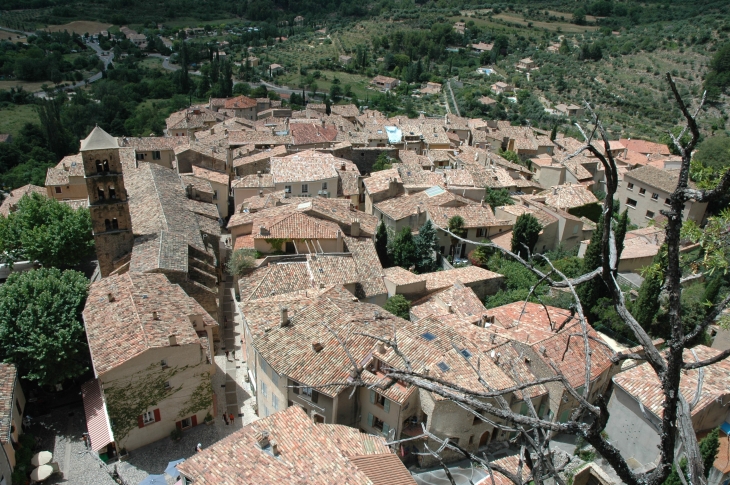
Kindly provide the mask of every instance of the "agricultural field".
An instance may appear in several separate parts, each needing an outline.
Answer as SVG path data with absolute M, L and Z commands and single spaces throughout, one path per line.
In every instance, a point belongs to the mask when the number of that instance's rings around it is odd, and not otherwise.
M 0 133 L 8 133 L 16 137 L 19 133 L 21 128 L 27 123 L 32 123 L 37 124 L 39 120 L 38 114 L 34 105 L 12 105 L 0 109 Z
M 82 35 L 88 33 L 91 35 L 107 30 L 112 26 L 112 24 L 89 21 L 75 21 L 61 25 L 50 25 L 43 29 L 52 32 L 60 32 L 67 31 L 70 33 L 74 33 Z

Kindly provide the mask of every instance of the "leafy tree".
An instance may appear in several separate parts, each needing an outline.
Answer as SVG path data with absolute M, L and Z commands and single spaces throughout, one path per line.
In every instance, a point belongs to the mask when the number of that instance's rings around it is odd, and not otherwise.
M 705 78 L 705 88 L 710 99 L 716 98 L 730 86 L 730 43 L 726 43 L 717 50 L 710 63 L 710 69 Z
M 385 310 L 397 316 L 406 320 L 410 320 L 410 311 L 411 305 L 409 301 L 402 295 L 395 295 L 389 298 L 388 299 L 383 307 Z
M 614 232 L 617 251 L 617 257 L 619 260 L 624 248 L 624 242 L 628 227 L 629 222 L 628 211 L 626 208 L 619 218 L 615 225 Z
M 438 253 L 438 248 L 436 230 L 429 219 L 419 228 L 419 234 L 415 239 L 416 255 L 415 268 L 417 272 L 421 273 L 434 272 L 437 268 L 437 261 L 434 257 L 434 252 Z
M 657 254 L 654 258 L 652 265 L 646 268 L 643 274 L 644 280 L 641 285 L 638 292 L 638 296 L 632 307 L 632 313 L 639 324 L 647 331 L 652 330 L 651 334 L 657 332 L 652 327 L 653 322 L 659 311 L 661 305 L 660 300 L 660 296 L 664 282 L 664 269 L 666 266 L 666 249 L 663 245 Z
M 462 238 L 465 238 L 467 234 L 467 230 L 464 228 L 465 222 L 463 218 L 459 215 L 455 215 L 448 220 L 448 230 L 455 235 Z M 451 246 L 452 258 L 458 257 L 455 253 L 457 244 L 459 240 L 452 236 L 451 239 Z
M 61 108 L 63 100 L 59 98 L 40 100 L 38 107 L 38 113 L 43 131 L 49 148 L 56 156 L 59 159 L 66 155 L 74 152 L 76 141 L 68 130 L 61 121 Z
M 719 429 L 715 429 L 699 442 L 700 452 L 704 468 L 704 473 L 706 479 L 708 477 L 713 465 L 719 446 Z M 672 471 L 665 481 L 663 485 L 682 485 L 684 483 L 678 475 L 676 464 L 672 466 Z M 686 458 L 682 458 L 679 463 L 679 468 L 686 477 L 687 472 L 687 462 Z M 685 481 L 689 480 L 685 478 Z
M 394 238 L 390 246 L 390 252 L 393 264 L 408 269 L 416 263 L 417 259 L 417 251 L 414 238 L 409 227 L 404 227 Z
M 251 249 L 237 249 L 232 254 L 229 260 L 226 264 L 226 268 L 229 274 L 235 277 L 240 277 L 249 269 L 253 268 L 255 264 L 255 260 L 257 255 L 255 250 Z
M 715 170 L 721 170 L 730 165 L 730 137 L 724 136 L 717 136 L 707 138 L 700 143 L 694 156 L 693 160 L 701 162 L 704 166 L 709 167 Z
M 475 266 L 484 267 L 488 264 L 489 259 L 491 258 L 494 253 L 493 249 L 483 246 L 479 246 L 468 254 L 468 258 L 471 264 Z M 492 241 L 484 240 L 480 242 L 490 243 Z
M 585 10 L 581 7 L 576 9 L 573 13 L 572 22 L 577 25 L 585 25 L 586 23 L 586 14 Z
M 493 189 L 486 186 L 484 199 L 485 203 L 489 205 L 494 213 L 496 207 L 507 205 L 512 205 L 515 203 L 510 196 L 508 190 L 503 188 L 499 189 Z
M 530 213 L 520 215 L 517 219 L 513 228 L 511 244 L 511 250 L 523 258 L 528 258 L 528 253 L 532 253 L 539 237 L 539 233 L 542 229 L 540 222 Z
M 381 152 L 373 165 L 371 172 L 375 172 L 385 170 L 392 168 L 392 164 L 390 162 L 390 158 L 386 152 Z
M 25 259 L 36 261 L 47 267 L 73 267 L 93 253 L 94 247 L 90 214 L 88 209 L 82 208 L 74 210 L 66 204 L 35 194 L 21 198 L 15 212 L 11 213 L 7 218 L 0 216 L 0 251 L 8 261 L 17 261 Z
M 70 270 L 63 271 L 53 268 L 43 268 L 21 273 L 12 273 L 4 285 L 0 286 L 0 355 L 3 361 L 16 364 L 22 377 L 44 386 L 51 386 L 82 375 L 88 368 L 89 358 L 84 329 L 80 317 L 88 291 L 88 281 L 82 273 Z

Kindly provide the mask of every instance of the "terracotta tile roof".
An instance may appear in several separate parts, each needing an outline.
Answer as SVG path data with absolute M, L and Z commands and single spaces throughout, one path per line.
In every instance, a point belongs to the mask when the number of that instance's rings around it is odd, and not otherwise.
M 273 175 L 269 174 L 254 174 L 242 177 L 232 182 L 231 188 L 273 188 L 274 186 Z
M 511 205 L 501 206 L 498 208 L 517 217 L 526 213 L 532 214 L 535 218 L 536 217 L 543 227 L 558 221 L 556 217 L 538 208 L 533 208 L 520 204 L 515 204 Z
M 291 135 L 276 135 L 269 132 L 247 131 L 229 131 L 228 136 L 228 142 L 230 146 L 236 146 L 252 144 L 259 145 L 268 145 L 273 146 L 284 145 L 288 145 L 292 144 L 292 139 Z
M 463 218 L 465 228 L 483 228 L 491 226 L 511 226 L 512 222 L 505 220 L 497 220 L 492 211 L 488 206 L 476 205 L 473 204 L 460 207 L 452 207 L 430 206 L 427 210 L 430 219 L 436 223 L 439 227 L 447 227 L 449 219 L 457 215 Z
M 643 404 L 644 408 L 660 418 L 663 414 L 663 395 L 660 382 L 656 374 L 647 363 L 646 363 L 616 375 L 613 379 L 615 384 L 620 387 Z M 719 362 L 703 368 L 704 376 L 700 399 L 691 412 L 692 417 L 702 413 L 710 406 L 715 405 L 720 407 L 720 403 L 715 404 L 715 400 L 727 401 L 728 391 L 728 383 L 730 379 L 730 361 L 724 359 Z M 693 402 L 697 390 L 698 370 L 682 371 L 680 383 L 680 390 L 689 402 Z M 699 361 L 716 356 L 720 350 L 700 345 L 690 349 L 685 349 L 683 355 L 683 362 L 695 362 L 694 350 Z
M 644 258 L 653 257 L 659 252 L 660 245 L 649 242 L 649 240 L 642 237 L 638 237 L 634 235 L 631 236 L 627 233 L 624 243 L 624 248 L 621 254 L 621 260 Z
M 593 203 L 599 202 L 595 195 L 583 185 L 577 184 L 566 184 L 553 187 L 544 191 L 535 194 L 534 198 L 544 198 L 547 206 L 565 209 L 574 208 Z
M 175 171 L 153 163 L 140 163 L 138 169 L 125 171 L 125 185 L 129 198 L 129 206 L 132 222 L 132 228 L 135 235 L 144 235 L 157 234 L 163 231 L 184 233 L 188 244 L 202 251 L 206 251 L 195 215 L 187 209 L 187 199 L 179 176 Z
M 0 443 L 7 444 L 12 443 L 11 432 L 12 417 L 14 410 L 14 399 L 15 387 L 17 383 L 17 370 L 15 365 L 7 363 L 0 363 Z
M 369 238 L 361 238 L 345 237 L 344 239 L 347 250 L 351 253 L 357 272 L 360 276 L 359 280 L 366 297 L 387 294 L 387 289 L 383 281 L 383 269 L 376 251 L 373 240 Z
M 152 272 L 156 270 L 171 271 L 183 273 L 188 273 L 188 250 L 187 241 L 184 235 L 179 233 L 170 233 L 162 230 L 160 233 L 141 237 L 135 240 L 130 263 L 130 271 L 141 273 Z
M 94 369 L 96 377 L 119 366 L 148 349 L 166 347 L 170 345 L 169 335 L 176 335 L 177 345 L 200 344 L 190 318 L 193 314 L 200 317 L 206 325 L 217 325 L 204 309 L 178 286 L 170 283 L 164 274 L 151 274 L 126 273 L 105 278 L 91 285 L 83 316 Z M 158 319 L 154 319 L 153 312 L 157 312 Z M 112 295 L 113 301 L 109 301 L 108 294 Z
M 290 129 L 293 145 L 302 145 L 326 143 L 334 142 L 337 137 L 338 131 L 336 127 L 331 125 L 324 126 L 306 123 L 295 123 L 290 125 Z
M 631 179 L 644 184 L 652 188 L 656 188 L 666 193 L 672 194 L 677 186 L 679 178 L 679 170 L 663 170 L 650 165 L 645 165 L 625 173 L 624 178 L 625 181 Z M 694 188 L 696 184 L 689 182 L 690 187 Z
M 444 184 L 444 174 L 440 172 L 432 172 L 427 170 L 423 170 L 421 164 L 410 165 L 400 164 L 395 167 L 398 171 L 404 187 L 415 188 L 428 188 Z M 427 164 L 431 164 L 430 160 Z
M 572 173 L 579 181 L 590 180 L 592 179 L 592 174 L 581 164 L 591 160 L 586 160 L 585 157 L 576 157 L 570 160 L 562 162 L 566 169 Z
M 217 221 L 220 216 L 216 205 L 215 204 L 191 199 L 187 199 L 185 202 L 187 210 L 195 214 L 202 215 Z
M 449 287 L 457 280 L 465 285 L 477 282 L 504 278 L 500 274 L 475 266 L 464 267 L 430 273 L 423 275 L 425 279 L 427 291 L 434 291 Z
M 266 217 L 263 212 L 257 214 L 262 216 L 254 217 L 252 232 L 254 239 L 336 239 L 342 234 L 339 226 L 333 223 L 315 218 L 299 212 L 293 210 L 293 212 L 272 218 Z
M 429 206 L 436 205 L 467 205 L 471 201 L 446 191 L 443 187 L 435 186 L 427 190 L 411 195 L 405 195 L 386 200 L 378 203 L 374 205 L 379 211 L 396 221 L 426 210 Z
M 151 137 L 118 137 L 117 139 L 120 147 L 127 147 L 132 148 L 138 151 L 157 151 L 172 150 L 176 147 L 189 144 L 189 138 L 186 136 L 181 136 L 159 137 L 149 136 Z
M 200 485 L 238 485 L 244 483 L 264 485 L 286 484 L 309 485 L 328 485 L 334 483 L 346 485 L 381 485 L 379 470 L 389 469 L 394 477 L 410 475 L 395 455 L 390 455 L 384 444 L 384 439 L 360 434 L 357 430 L 343 429 L 340 433 L 341 425 L 315 424 L 300 407 L 293 406 L 250 424 L 183 462 L 178 468 L 182 474 Z M 265 433 L 269 441 L 277 445 L 278 453 L 275 457 L 269 445 L 261 448 L 259 441 Z M 381 466 L 359 455 L 370 455 L 380 457 Z M 401 481 L 393 485 L 410 485 L 409 482 Z M 391 460 L 388 456 L 394 456 L 398 463 Z M 335 427 L 339 430 L 334 432 L 330 430 Z
M 198 193 L 203 194 L 208 194 L 212 198 L 214 191 L 211 184 L 209 180 L 202 179 L 189 174 L 181 174 L 180 177 L 181 184 L 187 189 L 188 186 L 192 186 Z
M 542 305 L 530 302 L 525 306 L 524 301 L 512 303 L 489 309 L 486 312 L 487 317 L 494 320 L 490 330 L 508 338 L 530 344 L 542 341 L 553 336 L 554 330 L 568 323 L 578 321 L 573 319 L 569 311 L 554 307 L 548 306 L 549 319 Z
M 339 177 L 337 196 L 351 196 L 360 194 L 360 181 L 361 177 L 359 171 L 347 171 L 337 170 Z
M 366 191 L 371 195 L 386 191 L 387 191 L 391 180 L 393 180 L 398 184 L 402 184 L 399 172 L 397 168 L 393 168 L 384 170 L 371 173 L 370 177 L 364 178 L 363 183 Z
M 188 145 L 181 145 L 174 148 L 174 151 L 177 156 L 187 152 L 191 152 L 225 162 L 227 161 L 227 156 L 226 149 L 218 146 L 209 146 L 199 143 L 192 143 Z
M 397 455 L 389 453 L 378 455 L 366 455 L 351 457 L 350 461 L 372 481 L 373 485 L 416 485 L 416 482 Z
M 69 177 L 83 177 L 85 176 L 81 153 L 74 155 L 69 155 L 65 157 L 54 167 L 48 169 L 45 184 L 46 186 L 63 185 L 68 185 L 70 180 Z
M 271 173 L 273 177 L 274 183 L 301 182 L 310 182 L 330 179 L 338 177 L 337 171 L 331 162 L 324 161 L 304 160 L 296 162 L 284 159 L 274 159 L 271 163 Z
M 437 292 L 412 303 L 411 312 L 417 319 L 424 318 L 430 315 L 436 316 L 453 314 L 473 324 L 477 323 L 486 312 L 485 308 L 481 301 L 471 288 L 466 287 L 457 281 L 449 288 Z
M 383 83 L 383 84 L 387 83 L 391 83 L 397 81 L 397 79 L 390 77 L 379 75 L 377 76 L 376 76 L 372 79 L 371 83 Z
M 229 175 L 225 173 L 211 170 L 197 166 L 193 165 L 192 170 L 193 175 L 196 177 L 228 186 L 230 179 Z M 222 196 L 225 194 L 219 194 Z
M 29 195 L 35 193 L 45 197 L 47 196 L 47 192 L 45 188 L 29 184 L 19 188 L 11 190 L 9 195 L 5 199 L 0 206 L 0 215 L 7 217 L 9 213 L 15 211 L 18 203 L 25 195 Z
M 178 130 L 187 129 L 194 130 L 206 128 L 209 125 L 223 120 L 227 117 L 222 113 L 217 113 L 205 107 L 196 107 L 194 106 L 171 114 L 166 120 L 166 125 L 168 130 Z
M 222 235 L 221 228 L 217 220 L 212 219 L 204 215 L 194 214 L 198 223 L 199 228 L 201 232 L 207 234 L 219 237 Z
M 398 266 L 391 267 L 383 269 L 384 277 L 397 285 L 405 285 L 425 280 L 424 279 L 423 275 L 418 275 Z
M 264 161 L 269 161 L 273 157 L 279 157 L 287 154 L 287 150 L 285 146 L 277 146 L 272 149 L 260 152 L 247 156 L 239 158 L 234 158 L 233 163 L 233 168 L 244 166 L 250 164 L 255 164 Z
M 245 109 L 256 108 L 258 102 L 254 99 L 242 95 L 237 97 L 233 98 L 226 99 L 224 105 L 225 109 Z
M 620 139 L 619 142 L 627 149 L 644 155 L 649 154 L 658 154 L 666 156 L 670 156 L 670 151 L 666 144 L 656 143 L 643 140 L 633 139 Z
M 330 108 L 332 113 L 343 117 L 357 117 L 360 113 L 358 108 L 353 104 L 348 104 L 346 105 L 334 105 Z

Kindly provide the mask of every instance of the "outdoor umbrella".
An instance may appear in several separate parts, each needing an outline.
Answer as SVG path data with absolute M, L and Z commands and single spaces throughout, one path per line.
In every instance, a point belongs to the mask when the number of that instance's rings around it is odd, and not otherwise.
M 180 459 L 169 462 L 167 468 L 165 469 L 165 473 L 173 478 L 177 478 L 180 474 L 176 467 L 176 466 L 186 460 L 183 459 Z
M 48 463 L 52 460 L 52 453 L 48 451 L 42 451 L 33 456 L 31 460 L 31 464 L 35 466 L 39 466 L 44 465 Z
M 51 476 L 53 472 L 53 468 L 49 465 L 42 465 L 35 469 L 31 473 L 31 479 L 37 481 L 41 481 L 45 480 Z
M 150 475 L 140 482 L 139 481 L 139 485 L 167 485 L 166 479 L 165 479 L 164 475 Z

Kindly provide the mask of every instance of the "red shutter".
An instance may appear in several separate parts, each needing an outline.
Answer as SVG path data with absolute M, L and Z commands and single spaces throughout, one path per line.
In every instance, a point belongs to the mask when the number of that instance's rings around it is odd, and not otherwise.
M 159 409 L 156 409 L 153 411 L 154 415 L 155 422 L 159 422 L 161 420 L 160 411 Z
M 182 429 L 182 423 L 181 421 L 177 421 L 175 424 L 177 429 L 183 430 Z
M 141 415 L 139 415 L 138 418 L 138 426 L 139 428 L 143 428 L 144 426 L 143 416 Z
M 197 426 L 197 417 L 196 415 L 192 415 L 191 419 L 192 423 L 192 426 Z

